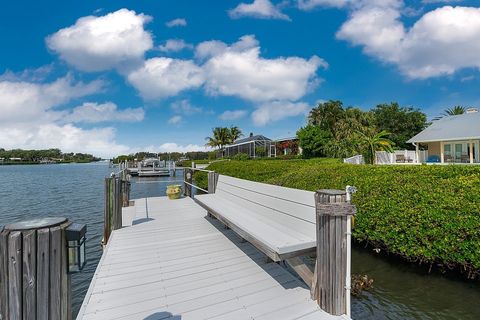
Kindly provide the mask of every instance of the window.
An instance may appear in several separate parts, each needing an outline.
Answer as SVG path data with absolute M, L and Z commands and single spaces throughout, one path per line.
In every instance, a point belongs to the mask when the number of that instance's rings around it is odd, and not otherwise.
M 445 144 L 444 147 L 444 154 L 447 155 L 451 155 L 451 145 L 449 144 Z

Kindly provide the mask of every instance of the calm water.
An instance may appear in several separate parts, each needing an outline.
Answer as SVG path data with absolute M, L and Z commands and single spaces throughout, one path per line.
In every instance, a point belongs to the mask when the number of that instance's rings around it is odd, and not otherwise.
M 88 263 L 83 272 L 73 276 L 73 297 L 74 313 L 78 311 L 102 252 L 100 245 L 103 229 L 103 178 L 113 171 L 105 164 L 70 164 L 64 165 L 19 166 L 0 166 L 0 225 L 35 217 L 54 216 L 64 216 L 73 221 L 87 224 L 88 228 L 87 237 Z M 480 284 L 459 281 L 435 275 L 425 275 L 416 268 L 376 256 L 368 251 L 355 249 L 352 254 L 352 268 L 354 273 L 367 274 L 374 279 L 374 289 L 370 292 L 364 292 L 360 297 L 352 299 L 352 314 L 354 319 L 480 319 Z M 179 174 L 177 178 L 145 179 L 137 180 L 132 185 L 132 198 L 164 195 L 166 186 L 173 180 L 181 179 Z

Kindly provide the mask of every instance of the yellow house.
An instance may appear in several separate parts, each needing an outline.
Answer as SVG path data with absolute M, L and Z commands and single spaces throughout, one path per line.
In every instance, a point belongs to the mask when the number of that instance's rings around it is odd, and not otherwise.
M 415 144 L 418 159 L 420 145 L 428 147 L 428 157 L 426 162 L 435 163 L 480 163 L 479 147 L 480 141 L 480 113 L 477 109 L 471 108 L 465 114 L 453 116 L 446 116 L 439 120 L 435 121 L 427 128 L 406 142 Z

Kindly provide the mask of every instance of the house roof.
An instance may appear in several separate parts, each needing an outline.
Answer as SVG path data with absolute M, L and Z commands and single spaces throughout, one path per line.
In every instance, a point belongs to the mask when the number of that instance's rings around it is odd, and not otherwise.
M 225 147 L 230 147 L 252 142 L 257 141 L 270 141 L 272 140 L 262 135 L 253 135 L 255 136 L 250 136 L 245 138 L 239 139 L 238 139 L 231 144 L 232 145 L 228 145 Z
M 279 142 L 288 141 L 298 140 L 298 138 L 296 137 L 285 137 L 283 138 L 279 138 L 275 140 L 275 142 Z
M 480 112 L 474 112 L 453 116 L 447 116 L 433 122 L 431 125 L 421 132 L 406 142 L 410 143 L 427 142 L 448 141 L 480 139 Z

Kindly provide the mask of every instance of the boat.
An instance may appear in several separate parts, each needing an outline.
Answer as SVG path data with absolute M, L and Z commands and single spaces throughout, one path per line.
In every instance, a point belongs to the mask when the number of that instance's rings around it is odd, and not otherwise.
M 170 176 L 170 170 L 162 168 L 151 168 L 153 169 L 147 168 L 142 168 L 136 172 L 139 177 L 153 177 L 166 176 Z

